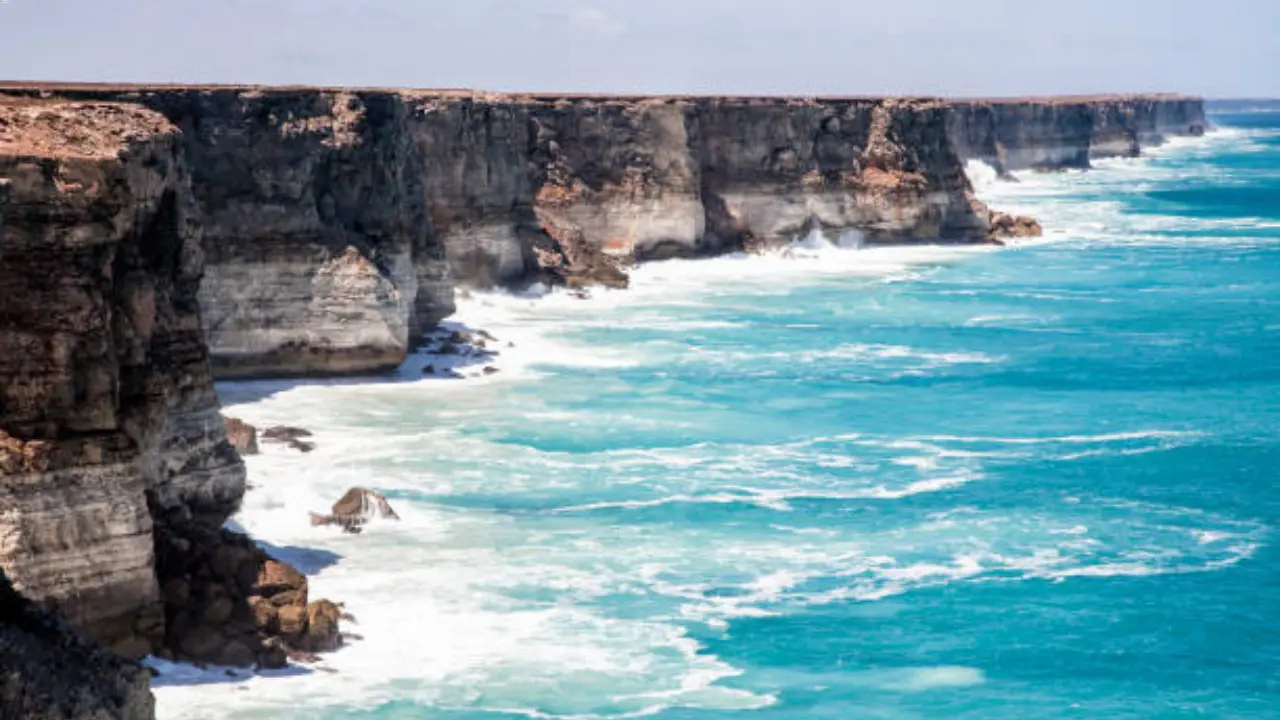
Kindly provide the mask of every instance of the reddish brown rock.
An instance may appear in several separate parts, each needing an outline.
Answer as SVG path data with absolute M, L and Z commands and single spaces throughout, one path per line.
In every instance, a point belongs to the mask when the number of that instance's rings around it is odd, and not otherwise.
M 319 614 L 318 626 L 313 633 L 307 579 L 293 567 L 270 556 L 245 536 L 222 529 L 162 525 L 157 535 L 158 570 L 165 580 L 166 646 L 171 657 L 189 662 L 278 667 L 292 652 L 312 649 L 311 635 L 325 636 L 334 631 L 327 612 Z M 310 604 L 323 608 L 325 600 Z
M 364 488 L 352 488 L 339 500 L 333 505 L 331 513 L 327 515 L 310 513 L 311 525 L 339 525 L 346 533 L 359 534 L 366 524 L 376 518 L 398 520 L 399 518 L 385 496 Z
M 341 647 L 343 643 L 343 636 L 340 629 L 342 613 L 338 606 L 328 600 L 320 600 L 310 604 L 307 609 L 308 628 L 306 637 L 305 648 L 313 652 L 323 652 L 335 650 Z
M 280 634 L 292 645 L 299 645 L 305 634 L 308 627 L 308 615 L 306 606 L 296 605 L 286 605 L 278 610 L 277 614 Z
M 991 212 L 991 226 L 990 237 L 994 239 L 1009 238 L 1016 238 L 1039 237 L 1043 235 L 1043 230 L 1039 222 L 1032 218 L 1023 216 L 1015 216 L 1000 212 Z

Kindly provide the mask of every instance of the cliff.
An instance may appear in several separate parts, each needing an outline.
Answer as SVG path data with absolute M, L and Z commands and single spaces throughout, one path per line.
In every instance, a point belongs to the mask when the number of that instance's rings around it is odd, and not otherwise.
M 246 488 L 243 464 L 228 442 L 218 408 L 200 314 L 199 289 L 204 262 L 197 211 L 179 131 L 163 117 L 135 104 L 0 99 L 0 569 L 24 596 L 61 615 L 77 630 L 125 657 L 156 653 L 198 661 L 283 663 L 279 629 L 256 622 L 252 598 L 274 600 L 280 589 L 265 579 L 271 561 L 244 539 L 215 531 L 236 509 Z M 279 605 L 308 607 L 304 582 L 299 576 Z M 303 640 L 305 622 L 292 633 Z
M 226 443 L 211 382 L 196 299 L 201 259 L 200 239 L 178 133 L 162 118 L 134 105 L 38 104 L 0 104 L 0 298 L 0 468 L 4 513 L 0 518 L 0 563 L 19 590 L 58 609 L 77 627 L 92 628 L 95 638 L 130 655 L 146 651 L 162 634 L 161 610 L 153 564 L 152 516 L 147 502 L 191 516 L 226 518 L 245 489 L 241 460 Z
M 939 101 L 867 99 L 548 97 L 368 90 L 63 86 L 52 89 L 61 98 L 138 103 L 163 114 L 180 131 L 207 259 L 200 299 L 214 372 L 226 377 L 356 373 L 394 368 L 437 321 L 451 313 L 454 286 L 518 285 L 533 282 L 626 284 L 625 266 L 648 259 L 697 256 L 779 245 L 818 227 L 836 234 L 855 231 L 872 241 L 983 239 L 990 231 L 989 213 L 974 198 L 947 137 L 948 104 Z M 9 87 L 10 94 L 49 95 L 44 89 Z
M 396 367 L 453 305 L 454 287 L 516 286 L 533 282 L 626 285 L 626 266 L 649 259 L 699 256 L 780 245 L 817 227 L 833 235 L 855 233 L 866 241 L 978 240 L 1033 223 L 993 217 L 972 195 L 962 164 L 979 158 L 1001 171 L 1087 167 L 1091 158 L 1133 154 L 1168 135 L 1204 132 L 1201 101 L 1171 96 L 972 101 L 899 99 L 528 96 L 478 93 L 307 88 L 48 86 L 9 85 L 0 91 L 21 95 L 138 103 L 159 112 L 180 129 L 207 260 L 199 296 L 214 373 L 226 377 L 369 373 Z
M 143 103 L 163 114 L 181 130 L 204 234 L 205 280 L 199 292 L 214 369 L 220 376 L 337 374 L 395 368 L 424 328 L 452 312 L 452 287 L 424 205 L 422 162 L 404 131 L 406 106 L 393 94 L 332 91 L 173 91 L 126 93 L 120 99 Z
M 1172 95 L 1112 96 L 1093 98 L 1059 98 L 954 102 L 948 120 L 948 135 L 962 161 L 973 159 L 984 161 L 1001 173 L 1027 169 L 1044 170 L 1087 169 L 1093 159 L 1109 157 L 1137 157 L 1143 147 L 1160 145 L 1170 136 L 1203 134 L 1208 126 L 1202 100 Z

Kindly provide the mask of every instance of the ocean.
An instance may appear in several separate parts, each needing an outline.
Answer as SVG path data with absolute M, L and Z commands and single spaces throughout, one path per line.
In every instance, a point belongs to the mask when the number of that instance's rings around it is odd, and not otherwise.
M 997 182 L 988 168 L 970 167 L 979 195 L 994 207 L 1037 216 L 1047 237 L 1006 247 L 858 247 L 848 238 L 809 237 L 774 255 L 653 263 L 639 268 L 628 291 L 470 295 L 452 321 L 497 336 L 496 375 L 466 368 L 467 380 L 423 379 L 418 355 L 393 378 L 302 383 L 231 383 L 219 387 L 230 414 L 261 426 L 295 424 L 316 432 L 311 455 L 269 445 L 248 461 L 251 489 L 235 522 L 312 576 L 312 594 L 346 602 L 362 638 L 317 665 L 257 676 L 163 665 L 155 681 L 160 718 L 470 719 L 709 718 L 1280 718 L 1280 492 L 1280 105 L 1219 109 L 1210 136 L 1176 140 L 1137 160 L 1103 160 L 1094 171 L 1022 175 L 1019 183 Z M 354 485 L 382 490 L 402 517 L 351 537 L 307 522 Z

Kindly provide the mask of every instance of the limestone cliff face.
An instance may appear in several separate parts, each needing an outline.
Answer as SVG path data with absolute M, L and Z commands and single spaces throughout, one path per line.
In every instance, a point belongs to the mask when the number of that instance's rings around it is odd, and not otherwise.
M 162 634 L 161 610 L 154 571 L 151 503 L 193 517 L 226 518 L 244 493 L 244 472 L 240 460 L 227 444 L 211 383 L 197 303 L 202 254 L 187 172 L 176 130 L 158 115 L 130 105 L 35 103 L 0 108 L 0 314 L 0 560 L 1 565 L 19 590 L 60 610 L 73 625 L 129 655 L 149 650 Z
M 982 239 L 989 231 L 986 210 L 977 202 L 946 137 L 944 105 L 929 101 L 746 100 L 733 102 L 701 101 L 697 118 L 696 144 L 703 175 L 702 185 L 710 233 L 728 247 L 774 245 L 794 239 L 814 227 L 832 234 L 854 231 L 872 240 Z
M 984 161 L 1002 173 L 1026 169 L 1048 170 L 1089 168 L 1091 159 L 1107 157 L 1136 157 L 1144 146 L 1160 145 L 1169 136 L 1202 134 L 1207 127 L 1202 100 L 1193 98 L 1155 95 L 1084 98 L 952 102 L 948 120 L 949 136 L 962 160 L 976 159 Z
M 784 243 L 817 227 L 837 233 L 856 230 L 873 239 L 982 238 L 988 230 L 985 211 L 974 199 L 948 142 L 943 104 L 925 101 L 858 101 L 751 98 L 476 97 L 419 97 L 408 128 L 424 158 L 429 207 L 457 282 L 476 286 L 525 281 L 547 273 L 559 280 L 593 279 L 625 283 L 625 277 L 609 268 L 649 259 L 701 256 Z
M 452 311 L 452 290 L 442 252 L 435 240 L 425 205 L 421 160 L 403 130 L 406 107 L 395 94 L 309 90 L 260 92 L 229 90 L 188 91 L 145 91 L 130 97 L 164 114 L 181 129 L 204 233 L 206 272 L 200 295 L 215 371 L 221 376 L 337 374 L 394 368 L 427 325 Z
M 0 103 L 0 569 L 16 590 L 45 609 L 58 612 L 75 629 L 126 657 L 156 653 L 177 659 L 237 665 L 283 665 L 288 651 L 326 651 L 342 643 L 331 603 L 309 602 L 304 578 L 255 547 L 250 539 L 217 528 L 236 510 L 246 488 L 243 463 L 228 441 L 216 398 L 200 311 L 200 283 L 205 259 L 181 134 L 162 116 L 136 104 L 2 99 Z M 341 256 L 331 267 L 337 283 L 360 262 Z
M 452 92 L 269 88 L 153 88 L 66 86 L 49 89 L 10 87 L 5 92 L 140 103 L 159 112 L 180 128 L 207 260 L 200 300 L 215 373 L 228 377 L 361 373 L 392 369 L 436 322 L 452 312 L 454 286 L 516 286 L 532 282 L 625 285 L 628 264 L 651 259 L 699 256 L 779 245 L 815 229 L 879 241 L 982 240 L 1013 226 L 1029 230 L 1031 221 L 992 225 L 990 211 L 974 199 L 962 163 L 981 158 L 1001 171 L 1087 167 L 1093 157 L 1133 154 L 1168 135 L 1203 132 L 1203 108 L 1197 100 L 1162 96 L 955 102 L 925 99 L 865 99 L 534 96 Z
M 530 139 L 530 119 L 527 107 L 513 102 L 496 102 L 482 98 L 409 93 L 404 97 L 409 106 L 407 133 L 421 159 L 423 191 L 438 244 L 447 257 L 446 270 L 436 272 L 444 283 L 444 294 L 451 297 L 454 282 L 459 278 L 484 287 L 524 281 L 535 266 L 529 249 L 541 231 L 533 210 L 533 188 L 527 162 Z M 451 307 L 451 301 L 439 303 L 440 307 Z
M 482 94 L 302 89 L 59 88 L 58 95 L 140 103 L 161 113 L 181 129 L 208 260 L 200 298 L 215 373 L 230 377 L 372 372 L 397 366 L 426 330 L 452 311 L 454 285 L 485 287 L 533 282 L 626 284 L 625 265 L 648 259 L 697 256 L 776 245 L 819 227 L 835 233 L 855 230 L 874 240 L 983 238 L 990 227 L 985 209 L 974 199 L 947 139 L 945 107 L 933 101 L 543 97 Z

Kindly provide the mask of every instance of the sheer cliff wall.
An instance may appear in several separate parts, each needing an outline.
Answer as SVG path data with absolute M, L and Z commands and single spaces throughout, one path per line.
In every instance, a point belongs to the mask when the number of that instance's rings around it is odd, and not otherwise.
M 228 442 L 218 403 L 201 316 L 200 284 L 206 260 L 181 131 L 161 115 L 136 104 L 0 97 L 0 581 L 0 709 L 19 717 L 149 717 L 146 677 L 137 666 L 72 640 L 65 627 L 41 622 L 42 613 L 60 616 L 71 628 L 126 659 L 155 653 L 176 659 L 244 666 L 282 666 L 287 649 L 331 650 L 337 634 L 327 603 L 308 603 L 305 577 L 268 557 L 247 538 L 218 528 L 238 507 L 245 490 L 244 463 Z M 97 715 L 85 709 L 97 701 L 111 708 Z M 48 694 L 63 681 L 83 687 Z M 51 669 L 49 677 L 28 676 L 42 668 Z M 278 619 L 286 615 L 297 621 L 287 627 Z
M 983 240 L 993 232 L 990 212 L 975 198 L 962 169 L 966 160 L 981 159 L 1000 171 L 1087 167 L 1091 158 L 1133 154 L 1168 135 L 1204 132 L 1202 102 L 1173 96 L 981 101 L 807 98 L 540 96 L 477 93 L 306 88 L 10 86 L 6 92 L 138 103 L 162 114 L 180 129 L 207 258 L 200 298 L 214 372 L 225 377 L 367 373 L 393 368 L 453 306 L 454 287 L 516 286 L 533 282 L 624 285 L 628 264 L 649 259 L 699 256 L 780 245 L 817 228 L 833 234 L 856 233 L 868 242 Z
M 1031 169 L 1039 170 L 1086 169 L 1094 159 L 1110 157 L 1138 157 L 1143 147 L 1160 145 L 1170 136 L 1201 136 L 1208 127 L 1202 99 L 1156 94 L 1152 96 L 1131 96 L 955 102 L 949 115 L 948 130 L 952 143 L 962 160 L 976 159 L 987 163 L 1001 173 Z

